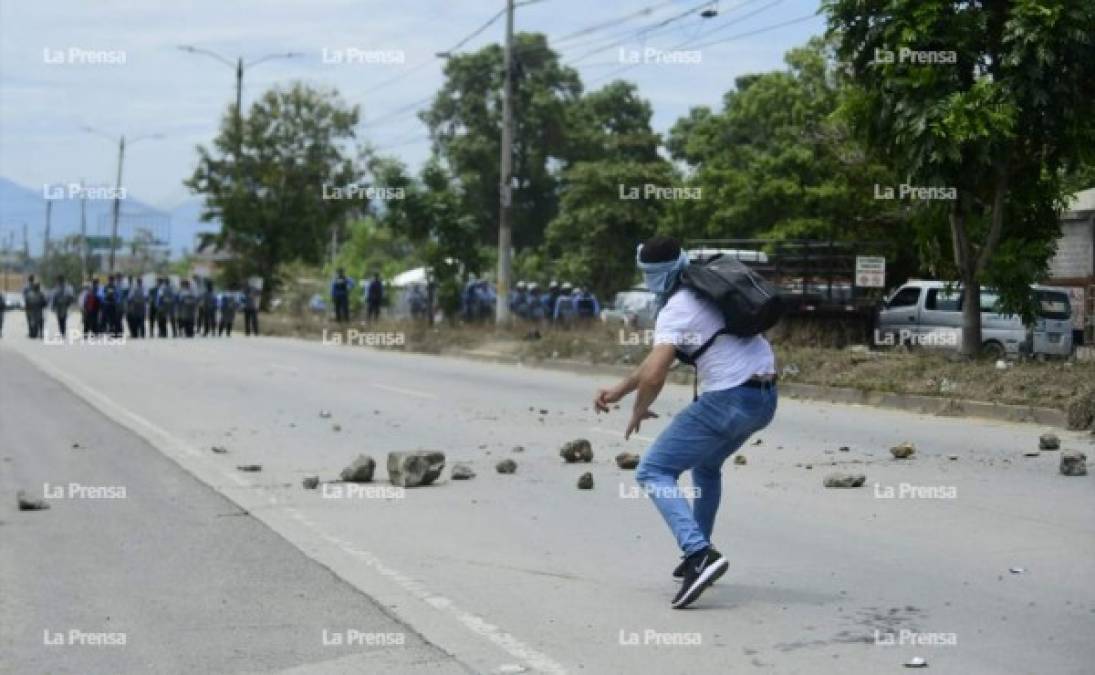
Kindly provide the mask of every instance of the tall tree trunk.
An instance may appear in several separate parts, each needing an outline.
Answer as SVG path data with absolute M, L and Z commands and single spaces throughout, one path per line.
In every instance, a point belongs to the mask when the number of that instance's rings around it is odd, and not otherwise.
M 952 241 L 955 263 L 963 287 L 963 309 L 961 354 L 969 358 L 975 358 L 980 351 L 981 339 L 980 288 L 978 281 L 977 267 L 966 229 L 967 198 L 961 196 L 953 203 L 949 217 L 952 234 Z

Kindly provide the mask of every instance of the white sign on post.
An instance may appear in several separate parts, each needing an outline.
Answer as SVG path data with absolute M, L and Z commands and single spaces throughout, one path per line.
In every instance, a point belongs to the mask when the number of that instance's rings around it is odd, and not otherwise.
M 858 287 L 869 288 L 883 288 L 885 285 L 885 258 L 880 256 L 857 256 L 856 261 L 855 284 Z

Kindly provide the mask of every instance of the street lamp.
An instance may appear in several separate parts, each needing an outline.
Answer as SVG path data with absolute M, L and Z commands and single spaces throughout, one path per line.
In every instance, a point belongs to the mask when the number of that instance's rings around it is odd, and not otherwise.
M 118 137 L 119 150 L 118 155 L 116 179 L 112 211 L 112 224 L 109 263 L 109 273 L 113 274 L 115 267 L 115 260 L 119 217 L 120 213 L 120 200 L 122 176 L 125 151 L 127 141 L 125 135 L 123 134 Z M 129 140 L 129 144 L 132 145 L 142 140 L 164 138 L 163 134 L 156 133 L 139 136 Z M 80 128 L 86 132 L 102 136 L 112 141 L 116 139 L 111 135 L 86 125 Z
M 242 84 L 245 69 L 273 59 L 284 58 L 288 59 L 304 56 L 302 52 L 289 52 L 269 54 L 246 63 L 241 55 L 234 61 L 214 51 L 190 45 L 178 45 L 179 49 L 188 53 L 206 55 L 234 69 L 236 73 L 236 95 L 235 118 L 237 141 L 237 161 L 242 153 Z

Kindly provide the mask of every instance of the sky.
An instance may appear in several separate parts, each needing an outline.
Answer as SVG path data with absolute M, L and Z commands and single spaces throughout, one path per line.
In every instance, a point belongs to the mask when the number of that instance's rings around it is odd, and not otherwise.
M 158 208 L 170 209 L 194 197 L 181 183 L 194 170 L 197 146 L 210 144 L 225 110 L 235 97 L 235 69 L 213 57 L 179 50 L 181 44 L 213 51 L 234 62 L 239 55 L 247 62 L 295 51 L 302 56 L 266 60 L 245 71 L 243 98 L 245 108 L 264 91 L 296 80 L 337 89 L 346 102 L 362 106 L 359 138 L 419 169 L 429 150 L 425 127 L 414 115 L 441 86 L 443 61 L 436 54 L 454 47 L 504 8 L 504 0 L 415 0 L 403 3 L 361 0 L 0 0 L 0 175 L 32 189 L 55 183 L 113 184 L 117 163 L 117 137 L 144 138 L 128 145 L 122 185 L 128 193 Z M 694 105 L 718 106 L 738 75 L 783 68 L 783 53 L 825 30 L 817 0 L 726 0 L 704 3 L 693 0 L 529 0 L 516 11 L 515 30 L 545 33 L 567 64 L 577 69 L 589 91 L 615 79 L 634 81 L 654 109 L 654 129 L 664 133 Z M 457 50 L 470 51 L 503 38 L 504 20 L 498 20 Z M 703 19 L 698 11 L 705 5 L 717 5 L 718 16 Z M 560 42 L 560 38 L 591 28 L 597 29 Z M 636 56 L 640 64 L 623 69 Z

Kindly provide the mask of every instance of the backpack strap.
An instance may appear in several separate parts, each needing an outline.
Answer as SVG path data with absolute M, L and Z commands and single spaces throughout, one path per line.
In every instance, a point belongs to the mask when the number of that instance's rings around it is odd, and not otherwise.
M 729 331 L 724 327 L 717 331 L 700 346 L 700 347 L 690 354 L 685 353 L 681 348 L 675 350 L 678 360 L 693 367 L 694 371 L 693 384 L 693 401 L 698 400 L 698 361 L 707 350 L 712 346 L 719 336 L 729 334 Z

